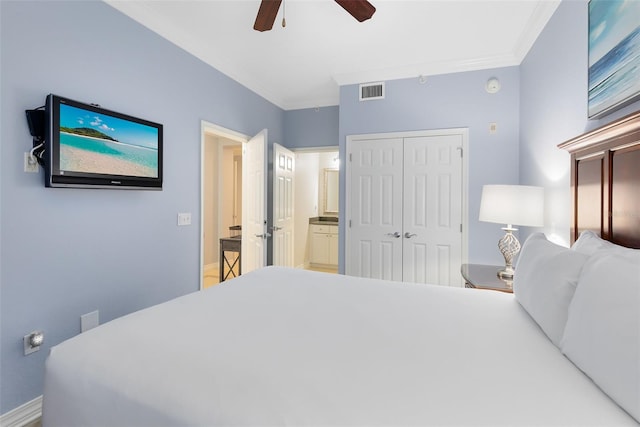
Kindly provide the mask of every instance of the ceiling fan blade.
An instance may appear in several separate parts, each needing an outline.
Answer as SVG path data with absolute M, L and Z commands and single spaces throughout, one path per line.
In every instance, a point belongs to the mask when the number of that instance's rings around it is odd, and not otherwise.
M 282 0 L 262 0 L 256 18 L 253 29 L 261 32 L 271 30 L 273 26 L 276 17 Z
M 357 20 L 360 22 L 362 22 L 371 18 L 377 9 L 370 3 L 366 0 L 334 0 Z

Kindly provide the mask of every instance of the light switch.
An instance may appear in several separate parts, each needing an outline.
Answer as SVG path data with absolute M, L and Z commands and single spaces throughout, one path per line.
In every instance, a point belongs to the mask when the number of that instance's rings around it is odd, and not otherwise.
M 191 225 L 191 213 L 178 213 L 178 217 L 177 224 L 179 226 L 184 226 Z

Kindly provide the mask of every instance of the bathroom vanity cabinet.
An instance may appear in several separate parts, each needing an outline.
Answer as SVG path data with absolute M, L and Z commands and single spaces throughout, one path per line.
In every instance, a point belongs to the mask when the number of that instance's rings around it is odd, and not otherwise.
M 310 224 L 310 264 L 320 266 L 338 266 L 338 226 L 336 222 L 335 224 Z

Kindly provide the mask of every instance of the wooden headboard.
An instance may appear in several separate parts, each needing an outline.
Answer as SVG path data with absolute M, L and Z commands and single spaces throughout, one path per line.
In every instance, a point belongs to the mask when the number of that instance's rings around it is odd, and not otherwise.
M 583 230 L 592 230 L 605 239 L 627 247 L 640 248 L 640 111 L 557 145 L 571 154 L 571 186 L 572 202 L 571 242 L 572 244 Z

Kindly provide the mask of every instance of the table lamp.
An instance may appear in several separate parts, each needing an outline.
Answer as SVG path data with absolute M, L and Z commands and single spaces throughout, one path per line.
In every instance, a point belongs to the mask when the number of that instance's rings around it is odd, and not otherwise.
M 482 192 L 479 219 L 481 221 L 506 224 L 502 229 L 507 233 L 499 240 L 498 247 L 505 260 L 505 268 L 497 272 L 500 279 L 513 280 L 514 269 L 512 263 L 513 258 L 517 255 L 521 247 L 519 241 L 512 233 L 518 229 L 512 225 L 531 226 L 542 226 L 544 218 L 544 191 L 542 187 L 515 185 L 484 185 Z

